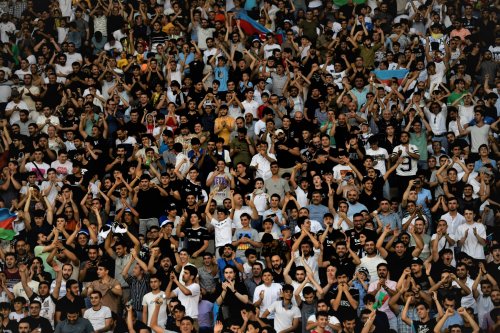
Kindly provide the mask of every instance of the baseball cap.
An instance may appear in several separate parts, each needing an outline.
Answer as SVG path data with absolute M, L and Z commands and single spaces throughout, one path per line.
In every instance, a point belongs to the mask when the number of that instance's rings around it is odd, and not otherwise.
M 411 262 L 411 264 L 416 264 L 423 265 L 423 260 L 417 257 L 414 257 Z
M 175 204 L 173 203 L 169 203 L 166 208 L 166 211 L 176 210 L 177 208 Z

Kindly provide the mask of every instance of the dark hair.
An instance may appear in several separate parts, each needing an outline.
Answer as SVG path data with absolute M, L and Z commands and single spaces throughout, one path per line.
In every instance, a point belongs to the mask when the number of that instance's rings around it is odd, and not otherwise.
M 70 290 L 72 286 L 76 284 L 77 285 L 78 285 L 78 281 L 77 281 L 73 279 L 69 279 L 68 281 L 67 279 L 66 286 L 66 290 Z
M 187 265 L 184 268 L 184 270 L 188 271 L 193 278 L 194 279 L 196 278 L 198 274 L 198 270 L 195 266 Z

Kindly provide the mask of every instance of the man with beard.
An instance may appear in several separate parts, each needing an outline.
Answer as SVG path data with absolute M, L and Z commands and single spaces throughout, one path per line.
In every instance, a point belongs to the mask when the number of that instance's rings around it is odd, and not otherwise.
M 280 170 L 280 175 L 286 172 L 291 173 L 296 163 L 297 159 L 300 155 L 300 151 L 297 143 L 293 140 L 288 138 L 283 130 L 279 129 L 275 131 L 276 139 L 274 143 L 275 153 L 278 163 Z
M 219 276 L 221 280 L 225 279 L 223 274 L 225 266 L 231 266 L 235 267 L 238 271 L 242 272 L 244 271 L 243 266 L 243 260 L 236 257 L 236 253 L 235 248 L 230 242 L 223 247 L 223 252 L 221 258 L 217 259 L 217 263 L 219 270 Z
M 72 306 L 67 310 L 67 318 L 57 324 L 55 331 L 57 333 L 90 333 L 95 332 L 89 320 L 81 317 L 80 310 L 79 308 Z
M 66 82 L 66 77 L 72 73 L 73 69 L 71 65 L 67 63 L 67 56 L 64 54 L 60 54 L 58 57 L 58 63 L 56 63 L 55 68 L 56 74 L 58 78 L 58 81 L 64 83 Z
M 492 290 L 498 288 L 497 281 L 493 279 L 493 277 L 484 270 L 484 266 L 480 265 L 480 270 L 478 276 L 474 282 L 474 285 L 472 286 L 474 297 L 476 301 L 477 308 L 477 312 L 479 324 L 482 328 L 486 330 L 485 323 L 486 325 L 485 316 L 491 311 L 500 304 L 495 304 L 495 301 L 492 296 Z M 481 280 L 486 276 L 487 280 Z M 480 288 L 478 288 L 478 284 L 481 284 Z
M 397 319 L 394 314 L 390 309 L 389 304 L 389 299 L 395 295 L 396 291 L 397 283 L 394 281 L 388 279 L 389 267 L 386 263 L 381 263 L 377 265 L 377 271 L 378 281 L 371 282 L 368 289 L 368 293 L 374 295 L 375 299 L 379 300 L 383 299 L 380 305 L 379 310 L 386 313 L 387 317 L 388 317 L 391 329 L 397 330 Z
M 82 263 L 79 273 L 79 279 L 83 284 L 83 288 L 87 288 L 87 284 L 97 279 L 97 265 L 100 258 L 99 255 L 99 249 L 97 245 L 89 245 L 87 249 L 88 260 Z
M 476 306 L 475 295 L 477 295 L 477 285 L 475 290 L 472 288 L 474 284 L 474 280 L 469 277 L 469 270 L 467 265 L 463 262 L 459 262 L 456 266 L 457 270 L 456 274 L 457 278 L 457 281 L 459 281 L 466 285 L 471 291 L 471 293 L 467 295 L 463 295 L 460 301 L 460 305 L 466 308 L 472 308 L 476 314 L 477 311 Z M 455 282 L 454 285 L 456 286 L 459 284 Z
M 349 317 L 343 318 L 342 325 L 342 333 L 353 333 L 358 332 L 356 315 L 353 313 L 348 316 Z
M 420 156 L 418 149 L 415 145 L 410 144 L 409 141 L 410 136 L 408 132 L 402 132 L 400 135 L 400 145 L 396 146 L 393 150 L 391 155 L 391 159 L 394 163 L 400 156 L 403 160 L 396 170 L 396 177 L 398 182 L 399 194 L 402 195 L 406 189 L 410 180 L 415 178 L 418 168 L 418 163 Z
M 360 244 L 360 237 L 362 233 L 368 234 L 372 235 L 368 238 L 372 239 L 376 239 L 377 235 L 375 231 L 364 228 L 363 220 L 364 221 L 362 214 L 354 214 L 352 220 L 353 228 L 346 231 L 346 235 L 350 238 L 350 245 L 352 250 L 358 253 L 363 250 L 363 245 Z
M 263 283 L 262 278 L 263 266 L 261 262 L 255 262 L 252 266 L 251 275 L 243 281 L 247 289 L 249 295 L 253 297 L 255 289 L 255 288 Z
M 71 279 L 66 282 L 66 295 L 58 300 L 55 311 L 54 322 L 56 324 L 66 320 L 68 314 L 74 314 L 78 311 L 82 316 L 86 308 L 84 298 L 79 295 L 80 289 L 79 291 L 78 281 Z M 75 311 L 73 313 L 70 311 Z
M 348 217 L 352 219 L 352 218 L 356 213 L 360 213 L 364 210 L 368 211 L 368 208 L 364 205 L 358 201 L 359 197 L 359 193 L 357 190 L 353 189 L 348 191 L 347 195 L 349 208 L 348 213 L 349 213 Z
M 365 256 L 361 259 L 361 263 L 357 266 L 365 267 L 367 269 L 372 280 L 370 281 L 373 283 L 378 281 L 377 269 L 378 265 L 383 263 L 386 264 L 387 262 L 377 253 L 375 245 L 375 241 L 372 239 L 366 239 L 364 246 Z
M 284 284 L 285 282 L 283 264 L 283 260 L 281 256 L 276 254 L 275 254 L 271 256 L 271 272 L 273 277 L 273 281 L 277 283 Z
M 350 244 L 350 237 L 345 241 L 337 241 L 335 245 L 335 252 L 331 254 L 328 258 L 330 260 L 323 260 L 321 265 L 321 258 L 319 258 L 319 265 L 325 268 L 332 265 L 338 269 L 342 269 L 346 273 L 349 278 L 353 277 L 357 264 L 358 266 L 361 262 L 359 258 L 355 252 L 351 249 Z M 337 276 L 338 279 L 338 273 Z
M 387 225 L 379 238 L 376 245 L 381 257 L 387 260 L 390 265 L 390 270 L 391 276 L 398 277 L 403 273 L 403 270 L 411 265 L 412 258 L 419 256 L 422 250 L 424 245 L 420 236 L 415 234 L 412 227 L 410 230 L 411 235 L 413 236 L 416 242 L 415 248 L 410 252 L 408 248 L 408 244 L 406 244 L 400 240 L 394 242 L 394 252 L 386 250 L 390 249 L 396 236 L 392 237 L 385 247 L 383 247 L 384 240 L 391 231 L 391 227 Z
M 495 327 L 497 327 L 498 319 L 500 315 L 500 290 L 493 290 L 491 294 L 491 299 L 493 303 L 494 307 L 491 311 L 484 316 L 484 319 L 483 326 L 487 332 L 494 332 Z

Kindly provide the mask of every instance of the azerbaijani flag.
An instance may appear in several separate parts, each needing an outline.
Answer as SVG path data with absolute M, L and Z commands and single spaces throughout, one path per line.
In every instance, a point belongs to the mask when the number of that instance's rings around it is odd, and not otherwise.
M 401 84 L 401 83 L 408 73 L 409 71 L 406 69 L 398 69 L 394 70 L 374 70 L 373 72 L 376 76 L 379 81 L 386 85 L 390 85 L 391 79 L 396 78 L 397 79 L 399 84 Z
M 1 208 L 0 211 L 0 239 L 8 240 L 12 240 L 16 235 L 17 234 L 15 230 L 13 228 L 13 221 L 16 220 L 17 216 L 16 214 L 10 212 L 10 210 L 6 208 Z
M 375 303 L 373 305 L 373 309 L 377 310 L 377 309 L 381 308 L 386 301 L 390 298 L 388 294 L 386 292 L 380 291 L 379 292 L 376 297 Z
M 242 12 L 237 12 L 236 18 L 240 20 L 240 25 L 245 34 L 250 36 L 258 34 L 259 38 L 265 37 L 266 33 L 273 33 L 275 36 L 279 44 L 282 44 L 283 40 L 283 36 L 270 30 L 255 20 L 250 17 L 246 14 Z

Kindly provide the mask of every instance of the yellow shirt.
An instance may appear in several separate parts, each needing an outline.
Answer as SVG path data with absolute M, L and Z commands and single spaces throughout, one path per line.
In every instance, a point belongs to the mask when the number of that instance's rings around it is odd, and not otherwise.
M 218 134 L 218 136 L 223 138 L 224 139 L 224 143 L 225 145 L 229 145 L 230 141 L 229 140 L 231 133 L 234 129 L 235 123 L 235 119 L 229 116 L 225 116 L 223 117 L 219 117 L 215 119 L 215 129 L 221 129 L 221 130 Z M 225 122 L 225 126 L 223 126 L 223 122 Z

